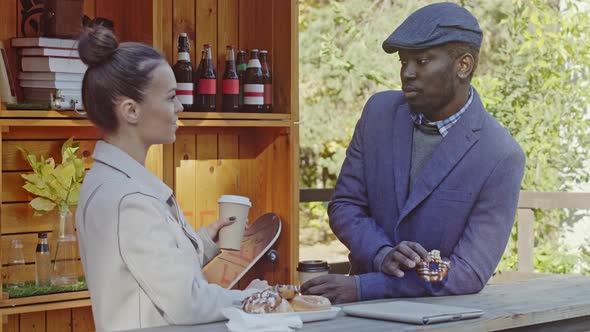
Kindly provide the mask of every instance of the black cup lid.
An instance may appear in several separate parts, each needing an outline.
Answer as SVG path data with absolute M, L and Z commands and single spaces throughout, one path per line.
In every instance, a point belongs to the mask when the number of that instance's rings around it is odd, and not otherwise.
M 308 261 L 303 261 L 299 262 L 297 269 L 297 271 L 302 272 L 322 272 L 327 271 L 329 270 L 329 266 L 327 262 L 322 260 L 306 260 Z

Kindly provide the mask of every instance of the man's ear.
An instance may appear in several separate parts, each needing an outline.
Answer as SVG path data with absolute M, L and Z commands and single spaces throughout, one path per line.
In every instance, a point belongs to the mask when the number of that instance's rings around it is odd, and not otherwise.
M 459 79 L 464 80 L 470 78 L 475 66 L 475 60 L 472 54 L 468 53 L 466 53 L 462 55 L 457 59 L 458 68 L 457 75 Z
M 130 124 L 137 124 L 139 120 L 140 115 L 140 111 L 139 106 L 134 100 L 130 99 L 123 99 L 118 107 L 120 116 L 123 120 Z

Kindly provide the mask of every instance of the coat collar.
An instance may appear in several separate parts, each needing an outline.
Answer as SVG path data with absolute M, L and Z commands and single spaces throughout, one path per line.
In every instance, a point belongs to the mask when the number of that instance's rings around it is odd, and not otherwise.
M 117 147 L 102 140 L 96 143 L 93 155 L 94 162 L 99 162 L 111 167 L 124 174 L 138 184 L 146 193 L 154 196 L 165 203 L 171 196 L 173 192 L 170 188 L 151 172 L 125 152 Z
M 474 88 L 475 95 L 472 103 L 466 112 L 453 127 L 442 141 L 422 170 L 411 193 L 408 198 L 409 184 L 409 177 L 412 146 L 413 127 L 407 103 L 399 107 L 400 119 L 396 119 L 394 139 L 395 157 L 394 163 L 396 179 L 396 194 L 398 202 L 398 206 L 402 207 L 397 221 L 398 225 L 404 218 L 438 187 L 438 186 L 455 166 L 478 140 L 480 136 L 479 132 L 483 126 L 486 112 L 478 95 Z

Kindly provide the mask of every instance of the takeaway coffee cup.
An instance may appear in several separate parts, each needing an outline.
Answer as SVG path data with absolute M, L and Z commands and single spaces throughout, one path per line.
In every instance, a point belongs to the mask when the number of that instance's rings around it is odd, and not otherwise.
M 223 195 L 218 199 L 219 211 L 219 219 L 234 217 L 238 220 L 234 224 L 224 227 L 219 232 L 219 238 L 218 245 L 220 249 L 240 250 L 241 243 L 243 238 L 244 230 L 248 220 L 248 214 L 249 210 L 252 205 L 248 197 L 234 195 Z
M 327 262 L 322 260 L 308 260 L 304 261 L 300 261 L 298 265 L 297 270 L 299 274 L 299 280 L 301 285 L 307 281 L 316 277 L 328 274 L 329 270 L 329 266 Z

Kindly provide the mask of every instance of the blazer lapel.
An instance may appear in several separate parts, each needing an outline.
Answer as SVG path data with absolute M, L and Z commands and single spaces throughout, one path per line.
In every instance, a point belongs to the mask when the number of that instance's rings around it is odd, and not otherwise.
M 413 188 L 402 210 L 397 221 L 397 225 L 415 208 L 434 191 L 475 143 L 479 140 L 479 134 L 478 132 L 482 125 L 484 119 L 485 111 L 476 92 L 472 104 L 462 117 L 453 127 L 442 141 L 438 148 L 434 152 L 430 160 L 426 163 Z M 410 177 L 407 175 L 406 180 Z
M 393 139 L 392 146 L 394 150 L 393 152 L 394 184 L 395 191 L 398 208 L 400 212 L 406 204 L 409 188 L 409 182 L 411 155 L 412 148 L 413 126 L 408 104 L 407 103 L 400 106 L 394 121 Z

